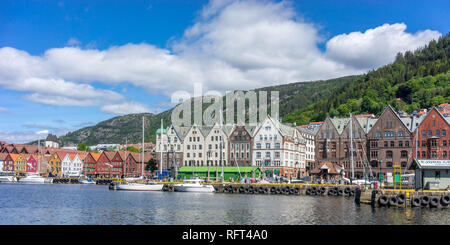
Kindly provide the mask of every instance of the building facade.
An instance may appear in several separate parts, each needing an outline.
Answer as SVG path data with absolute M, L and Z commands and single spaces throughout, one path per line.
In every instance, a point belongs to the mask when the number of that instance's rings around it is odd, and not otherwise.
M 437 108 L 432 108 L 427 114 L 418 127 L 414 132 L 413 137 L 413 154 L 414 158 L 419 159 L 442 160 L 450 159 L 450 123 L 449 125 L 450 118 L 445 118 L 440 112 Z
M 407 125 L 411 126 L 411 121 L 409 117 L 401 119 L 391 106 L 388 106 L 380 116 L 375 124 L 369 132 L 367 136 L 368 143 L 368 157 L 371 169 L 375 176 L 383 175 L 384 180 L 388 176 L 393 174 L 395 164 L 400 165 L 402 170 L 406 172 L 409 165 L 412 161 L 412 155 L 413 135 Z M 404 121 L 407 122 L 405 125 Z
M 233 129 L 229 135 L 228 140 L 228 161 L 230 166 L 252 166 L 253 148 L 253 139 L 252 135 L 256 127 L 252 126 L 237 125 Z

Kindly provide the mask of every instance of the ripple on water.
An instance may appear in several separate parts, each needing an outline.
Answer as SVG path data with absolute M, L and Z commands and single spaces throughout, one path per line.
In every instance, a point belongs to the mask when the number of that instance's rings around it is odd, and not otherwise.
M 206 225 L 217 224 L 250 225 L 254 224 L 269 225 L 287 224 L 291 225 L 318 224 L 450 224 L 450 209 L 432 209 L 372 208 L 366 205 L 357 206 L 351 199 L 341 197 L 283 196 L 260 195 L 206 194 L 150 192 L 130 192 L 110 191 L 107 186 L 61 185 L 35 185 L 7 184 L 1 183 L 0 188 L 0 224 L 100 224 L 104 225 L 153 224 L 202 224 Z

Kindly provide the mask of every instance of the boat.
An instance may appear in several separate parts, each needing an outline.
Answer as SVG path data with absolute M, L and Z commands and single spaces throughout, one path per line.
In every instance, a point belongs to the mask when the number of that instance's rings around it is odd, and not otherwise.
M 129 182 L 127 181 L 145 180 L 144 175 L 144 151 L 142 151 L 142 164 L 141 175 L 137 178 L 127 178 L 125 179 L 125 183 L 121 184 L 121 183 L 117 184 L 111 183 L 110 188 L 110 190 L 134 191 L 162 191 L 164 185 L 152 182 L 140 183 L 133 182 Z M 142 147 L 144 147 L 144 117 L 142 117 Z
M 0 176 L 0 181 L 3 182 L 17 182 L 17 178 L 15 176 L 11 176 L 3 175 L 4 176 Z
M 197 179 L 192 179 L 186 180 L 181 184 L 175 184 L 174 186 L 174 190 L 180 192 L 192 192 L 211 193 L 216 191 L 212 185 L 205 184 L 207 185 L 202 184 L 203 179 L 195 178 Z
M 155 183 L 149 182 L 151 183 L 132 183 L 118 184 L 115 186 L 115 190 L 132 191 L 162 191 L 164 185 L 162 184 Z
M 84 184 L 96 184 L 96 181 L 91 178 L 87 179 L 84 179 L 79 181 L 79 183 Z
M 22 183 L 38 184 L 41 183 L 41 184 L 48 183 L 52 183 L 53 179 L 43 177 L 38 174 L 30 174 L 25 177 L 18 180 L 20 181 L 17 182 Z

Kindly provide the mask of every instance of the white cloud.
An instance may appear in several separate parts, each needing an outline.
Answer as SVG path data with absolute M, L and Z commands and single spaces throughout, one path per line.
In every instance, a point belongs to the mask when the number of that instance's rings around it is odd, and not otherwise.
M 75 38 L 71 38 L 67 41 L 66 45 L 69 46 L 80 46 L 81 44 L 81 42 L 77 39 Z
M 8 113 L 11 111 L 9 109 L 2 107 L 0 107 L 0 113 Z
M 326 52 L 317 49 L 318 44 L 325 41 L 319 34 L 319 28 L 313 23 L 306 22 L 299 17 L 289 2 L 258 1 L 212 1 L 204 7 L 191 27 L 187 28 L 181 38 L 172 42 L 166 50 L 146 43 L 110 47 L 102 51 L 93 47 L 69 47 L 48 49 L 42 56 L 33 56 L 23 51 L 8 47 L 0 49 L 0 85 L 8 89 L 28 92 L 25 98 L 31 101 L 52 105 L 69 105 L 84 106 L 101 105 L 101 111 L 118 114 L 151 111 L 144 105 L 129 101 L 117 92 L 97 88 L 87 83 L 98 82 L 109 86 L 125 82 L 144 88 L 148 93 L 163 93 L 168 95 L 177 90 L 192 91 L 194 83 L 203 83 L 204 90 L 213 89 L 223 92 L 236 89 L 250 89 L 283 83 L 333 78 L 346 75 L 360 74 L 366 71 L 393 61 L 397 52 L 415 49 L 440 36 L 439 32 L 427 30 L 413 34 L 407 33 L 405 24 L 388 24 L 361 32 L 354 32 L 333 37 L 326 44 Z M 69 43 L 77 44 L 75 39 Z
M 326 43 L 326 52 L 327 56 L 336 61 L 356 68 L 365 69 L 375 68 L 394 61 L 395 57 L 398 52 L 404 52 L 408 50 L 413 51 L 418 48 L 424 46 L 433 39 L 437 39 L 442 35 L 438 32 L 429 30 L 421 31 L 412 34 L 405 32 L 407 27 L 405 23 L 398 23 L 394 24 L 385 24 L 373 29 L 369 29 L 364 32 L 354 32 L 347 34 L 342 34 L 334 37 Z
M 135 102 L 124 102 L 126 103 L 118 104 L 106 105 L 100 108 L 100 111 L 119 115 L 131 114 L 142 113 L 151 112 L 151 110 L 146 106 L 142 104 Z

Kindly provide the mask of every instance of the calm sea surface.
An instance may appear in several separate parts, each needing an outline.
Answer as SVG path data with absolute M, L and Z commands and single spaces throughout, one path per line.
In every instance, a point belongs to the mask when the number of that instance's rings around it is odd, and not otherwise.
M 254 224 L 266 225 L 277 224 L 405 224 L 450 224 L 450 209 L 419 209 L 383 208 L 372 209 L 369 205 L 356 206 L 352 199 L 340 197 L 283 196 L 261 195 L 225 194 L 220 193 L 212 194 L 165 192 L 136 192 L 110 191 L 107 186 L 98 186 L 47 184 L 37 185 L 0 183 L 0 224 L 98 224 L 102 225 L 155 224 L 180 224 L 184 225 L 195 224 L 201 225 L 214 224 L 233 224 L 237 225 Z

